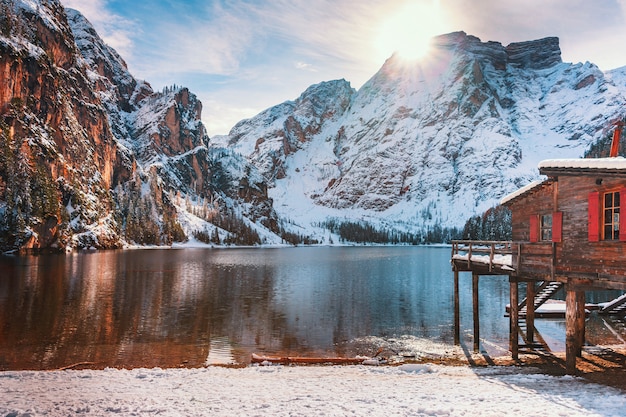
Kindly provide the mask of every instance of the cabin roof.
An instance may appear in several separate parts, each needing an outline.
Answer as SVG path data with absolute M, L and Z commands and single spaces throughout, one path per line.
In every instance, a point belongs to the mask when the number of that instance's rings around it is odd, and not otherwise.
M 538 166 L 540 173 L 552 177 L 544 180 L 536 180 L 501 199 L 500 204 L 505 205 L 509 204 L 521 197 L 531 193 L 553 182 L 558 175 L 577 175 L 581 176 L 592 175 L 607 175 L 626 176 L 626 158 L 622 157 L 611 157 L 609 158 L 588 158 L 566 159 L 550 159 L 539 162 Z
M 537 165 L 541 174 L 550 175 L 592 175 L 603 174 L 626 175 L 626 158 L 620 157 L 613 157 L 609 158 L 589 158 L 567 159 L 551 159 L 542 161 Z
M 500 202 L 501 205 L 506 205 L 511 203 L 515 200 L 522 196 L 524 196 L 542 188 L 543 187 L 553 182 L 553 179 L 548 179 L 544 180 L 538 180 L 534 181 L 510 194 L 502 198 Z

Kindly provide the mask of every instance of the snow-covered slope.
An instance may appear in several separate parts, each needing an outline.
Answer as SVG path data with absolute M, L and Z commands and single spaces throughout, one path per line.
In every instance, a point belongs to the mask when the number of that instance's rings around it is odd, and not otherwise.
M 496 42 L 483 43 L 478 38 L 457 32 L 435 38 L 431 56 L 418 62 L 407 62 L 394 55 L 357 93 L 342 80 L 312 86 L 298 100 L 281 104 L 235 126 L 229 135 L 230 146 L 247 157 L 275 184 L 270 193 L 280 214 L 288 217 L 301 227 L 315 233 L 315 225 L 327 218 L 361 220 L 402 230 L 425 231 L 436 226 L 462 227 L 466 219 L 497 204 L 500 198 L 538 177 L 537 164 L 542 159 L 557 157 L 581 157 L 588 146 L 606 135 L 612 123 L 626 114 L 624 72 L 616 71 L 606 75 L 593 64 L 573 64 L 561 62 L 558 38 L 548 38 L 504 46 Z M 317 103 L 309 118 L 303 117 L 299 105 L 305 97 Z

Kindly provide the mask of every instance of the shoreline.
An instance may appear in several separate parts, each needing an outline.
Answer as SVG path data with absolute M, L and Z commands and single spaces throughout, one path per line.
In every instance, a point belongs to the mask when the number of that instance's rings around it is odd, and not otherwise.
M 103 366 L 93 362 L 80 362 L 53 369 L 32 369 L 4 370 L 0 371 L 0 377 L 3 373 L 20 372 L 39 372 L 43 373 L 65 371 L 104 371 L 108 369 L 124 370 L 155 369 L 171 370 L 178 369 L 196 370 L 213 368 L 236 369 L 273 367 L 278 366 L 298 368 L 326 368 L 336 366 L 342 367 L 395 368 L 405 366 L 419 366 L 433 365 L 447 367 L 488 368 L 519 368 L 521 372 L 534 369 L 539 373 L 556 377 L 567 376 L 565 361 L 565 352 L 541 352 L 520 354 L 519 360 L 514 360 L 509 356 L 490 357 L 486 352 L 472 353 L 465 350 L 463 355 L 452 355 L 436 357 L 424 357 L 416 359 L 407 359 L 377 364 L 290 364 L 286 365 L 249 363 L 217 364 L 202 366 L 174 363 L 165 363 L 160 366 L 150 368 L 138 367 L 119 367 Z M 582 357 L 578 359 L 576 374 L 571 376 L 580 377 L 586 381 L 618 389 L 626 392 L 626 345 L 612 345 L 608 346 L 587 346 L 583 348 Z

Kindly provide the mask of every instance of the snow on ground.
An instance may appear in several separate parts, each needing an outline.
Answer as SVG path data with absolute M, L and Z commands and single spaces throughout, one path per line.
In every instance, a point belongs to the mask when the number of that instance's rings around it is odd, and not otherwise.
M 555 377 L 536 373 L 533 368 L 448 366 L 425 364 L 408 364 L 397 367 L 376 367 L 354 366 L 315 367 L 255 366 L 239 369 L 216 367 L 193 369 L 160 369 L 56 371 L 43 372 L 25 371 L 0 373 L 0 416 L 130 415 L 191 416 L 308 416 L 386 415 L 413 416 L 491 416 L 515 415 L 536 416 L 625 416 L 626 396 L 619 390 L 585 382 L 575 377 Z

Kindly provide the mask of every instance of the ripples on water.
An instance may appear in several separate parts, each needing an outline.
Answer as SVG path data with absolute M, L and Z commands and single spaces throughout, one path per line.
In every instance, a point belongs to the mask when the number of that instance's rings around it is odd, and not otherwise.
M 0 369 L 53 369 L 81 362 L 90 362 L 97 366 L 138 367 L 249 363 L 251 353 L 309 356 L 373 355 L 380 347 L 413 356 L 438 354 L 452 348 L 453 332 L 452 277 L 449 248 L 413 247 L 313 247 L 315 248 L 142 250 L 97 252 L 0 258 Z M 508 281 L 506 277 L 485 277 L 480 280 L 482 346 L 492 355 L 507 355 L 508 319 L 503 316 L 508 300 Z M 461 275 L 461 312 L 464 340 L 471 347 L 471 279 Z M 562 349 L 564 338 L 564 322 L 557 321 L 539 321 L 538 329 L 555 348 Z M 595 318 L 587 335 L 611 341 L 625 338 L 623 330 L 609 331 L 614 326 Z

